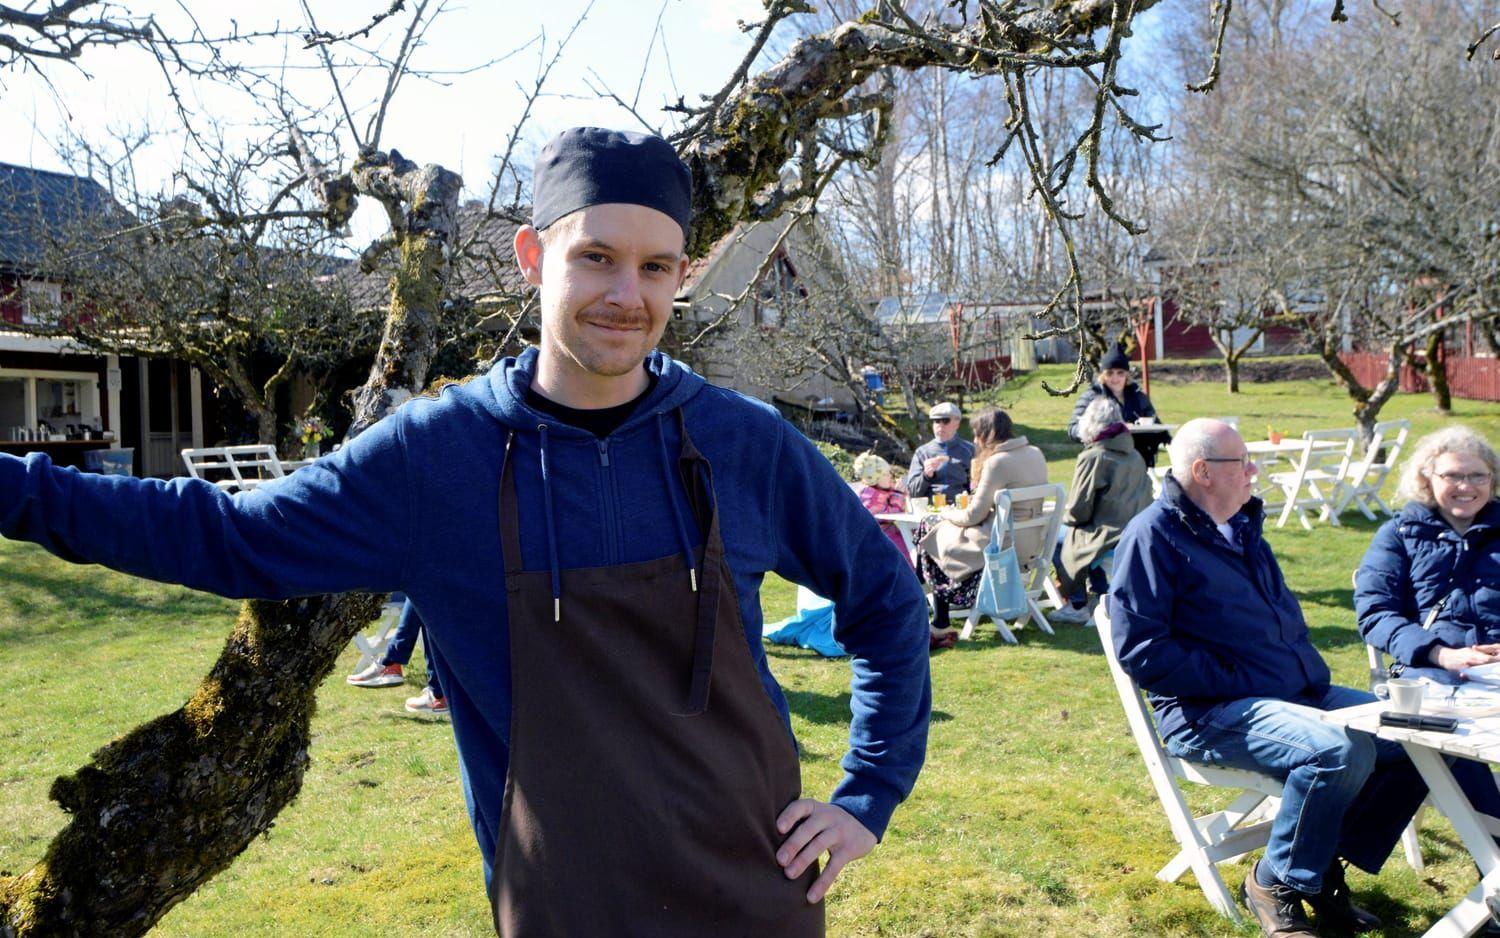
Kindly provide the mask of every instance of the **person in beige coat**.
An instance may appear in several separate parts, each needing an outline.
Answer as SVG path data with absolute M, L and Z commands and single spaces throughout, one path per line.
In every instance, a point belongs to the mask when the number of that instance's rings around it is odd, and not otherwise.
M 990 539 L 996 494 L 1002 490 L 1047 483 L 1047 469 L 1044 455 L 1023 436 L 1014 436 L 1011 418 L 999 408 L 977 414 L 971 421 L 976 451 L 973 464 L 976 483 L 965 507 L 951 506 L 940 511 L 938 522 L 927 527 L 920 538 L 922 578 L 931 585 L 934 611 L 931 643 L 933 647 L 950 647 L 958 634 L 950 625 L 949 609 L 971 606 L 984 563 L 983 551 Z M 1024 571 L 1030 569 L 1045 548 L 1040 530 L 1030 530 L 1017 533 L 1017 556 Z M 1042 506 L 1041 500 L 1026 500 L 1013 504 L 1013 520 L 1020 521 L 1036 517 Z
M 1086 447 L 1078 457 L 1063 519 L 1068 528 L 1057 558 L 1059 581 L 1071 605 L 1051 615 L 1054 621 L 1084 623 L 1089 620 L 1087 605 L 1089 585 L 1098 596 L 1108 591 L 1108 573 L 1106 565 L 1128 522 L 1152 502 L 1152 489 L 1145 462 L 1135 447 L 1128 427 L 1123 421 L 1121 406 L 1113 399 L 1103 395 L 1090 403 L 1076 425 Z

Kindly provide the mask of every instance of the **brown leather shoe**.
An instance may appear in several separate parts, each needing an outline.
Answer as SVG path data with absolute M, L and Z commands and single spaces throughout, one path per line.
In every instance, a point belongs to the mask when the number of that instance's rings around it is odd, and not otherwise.
M 1346 881 L 1342 862 L 1337 857 L 1325 873 L 1321 893 L 1307 897 L 1307 903 L 1312 909 L 1320 926 L 1328 926 L 1340 931 L 1353 932 L 1363 932 L 1378 929 L 1382 926 L 1382 921 L 1372 913 L 1354 904 Z
M 1302 903 L 1305 895 L 1289 886 L 1278 884 L 1269 888 L 1263 887 L 1256 882 L 1254 867 L 1241 887 L 1241 900 L 1261 928 L 1265 938 L 1320 938 L 1319 933 L 1307 918 Z

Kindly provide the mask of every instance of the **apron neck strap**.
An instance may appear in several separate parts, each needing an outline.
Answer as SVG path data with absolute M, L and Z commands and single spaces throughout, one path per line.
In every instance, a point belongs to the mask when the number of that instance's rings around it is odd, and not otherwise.
M 514 452 L 515 430 L 507 435 L 502 464 L 499 505 L 503 560 L 506 575 L 515 574 L 522 572 L 517 498 L 514 483 Z
M 711 465 L 693 443 L 687 429 L 683 412 L 679 407 L 677 415 L 681 441 L 679 464 L 690 503 L 704 535 L 702 571 L 697 583 L 699 600 L 694 635 L 693 666 L 684 716 L 700 715 L 707 709 L 710 690 L 722 583 L 725 572 L 724 555 Z

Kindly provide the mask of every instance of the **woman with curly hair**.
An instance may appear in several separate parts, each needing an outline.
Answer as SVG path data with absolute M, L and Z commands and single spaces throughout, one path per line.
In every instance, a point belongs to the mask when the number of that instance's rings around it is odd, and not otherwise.
M 1495 450 L 1477 432 L 1456 424 L 1422 438 L 1402 471 L 1397 495 L 1407 501 L 1397 516 L 1379 529 L 1356 575 L 1355 603 L 1360 631 L 1367 642 L 1391 655 L 1405 677 L 1425 677 L 1444 683 L 1460 683 L 1462 669 L 1500 661 L 1500 507 L 1495 500 L 1495 478 L 1500 466 Z

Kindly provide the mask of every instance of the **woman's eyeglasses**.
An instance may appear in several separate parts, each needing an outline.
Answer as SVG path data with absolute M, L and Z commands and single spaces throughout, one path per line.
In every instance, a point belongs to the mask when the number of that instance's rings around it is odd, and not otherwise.
M 1491 483 L 1492 475 L 1487 472 L 1461 473 L 1445 472 L 1443 473 L 1434 473 L 1433 476 L 1440 479 L 1448 485 L 1458 485 L 1463 484 L 1475 487 L 1481 487 Z

